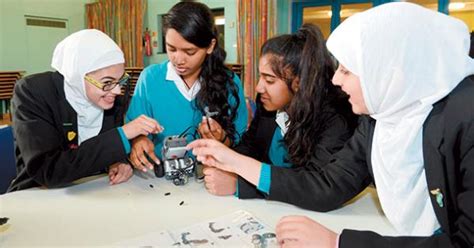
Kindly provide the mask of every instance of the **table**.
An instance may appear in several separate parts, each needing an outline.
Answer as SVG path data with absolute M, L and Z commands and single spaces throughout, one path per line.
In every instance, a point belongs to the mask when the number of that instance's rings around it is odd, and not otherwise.
M 273 229 L 280 218 L 289 214 L 307 215 L 334 230 L 339 232 L 344 228 L 364 230 L 373 230 L 385 235 L 394 235 L 395 231 L 381 211 L 374 188 L 368 188 L 353 200 L 340 209 L 326 213 L 309 211 L 284 203 L 259 199 L 249 200 L 240 200 L 233 196 L 218 197 L 207 193 L 202 183 L 196 183 L 193 178 L 186 186 L 175 186 L 171 181 L 138 172 L 128 182 L 113 186 L 108 186 L 108 179 L 104 174 L 80 180 L 72 186 L 59 189 L 45 189 L 37 188 L 0 195 L 0 217 L 10 218 L 7 224 L 0 227 L 0 247 L 53 247 L 70 247 L 113 246 L 118 242 L 131 239 L 155 232 L 180 228 L 228 214 L 238 210 L 246 210 Z

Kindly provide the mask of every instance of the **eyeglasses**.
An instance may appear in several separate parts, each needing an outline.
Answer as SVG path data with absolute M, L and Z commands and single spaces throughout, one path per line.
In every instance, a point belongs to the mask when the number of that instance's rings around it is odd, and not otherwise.
M 103 90 L 104 91 L 110 91 L 116 87 L 117 85 L 124 86 L 127 84 L 130 78 L 130 75 L 126 73 L 124 73 L 124 75 L 117 81 L 113 81 L 101 82 L 87 75 L 84 77 L 86 81 L 87 81 L 98 88 Z

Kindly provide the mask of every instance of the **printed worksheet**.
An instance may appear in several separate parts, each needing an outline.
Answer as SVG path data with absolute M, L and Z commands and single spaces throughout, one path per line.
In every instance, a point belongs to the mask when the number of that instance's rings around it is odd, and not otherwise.
M 123 247 L 215 247 L 248 247 L 269 248 L 278 247 L 274 232 L 267 227 L 259 220 L 246 211 L 240 210 L 231 214 L 211 220 L 193 225 L 179 230 L 168 230 L 150 234 L 117 244 Z

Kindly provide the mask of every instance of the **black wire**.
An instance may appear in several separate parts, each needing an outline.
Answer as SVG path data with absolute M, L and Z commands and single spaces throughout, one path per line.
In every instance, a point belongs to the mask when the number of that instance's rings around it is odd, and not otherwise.
M 183 137 L 183 135 L 187 134 L 187 131 L 190 131 L 188 130 L 194 127 L 192 124 L 191 126 L 190 126 L 184 130 L 181 134 L 178 135 L 178 137 Z
M 178 137 L 185 137 L 189 135 L 192 135 L 190 136 L 194 138 L 196 137 L 195 134 L 196 133 L 198 132 L 198 127 L 193 125 L 191 126 L 190 126 L 183 131 Z M 194 134 L 189 132 L 188 131 L 192 128 L 194 128 Z

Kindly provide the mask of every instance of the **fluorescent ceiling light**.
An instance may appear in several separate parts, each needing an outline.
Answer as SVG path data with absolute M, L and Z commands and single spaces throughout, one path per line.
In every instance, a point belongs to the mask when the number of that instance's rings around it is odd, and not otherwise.
M 465 3 L 461 2 L 453 2 L 451 3 L 450 3 L 448 8 L 450 9 L 448 10 L 459 10 L 464 8 L 465 7 Z

